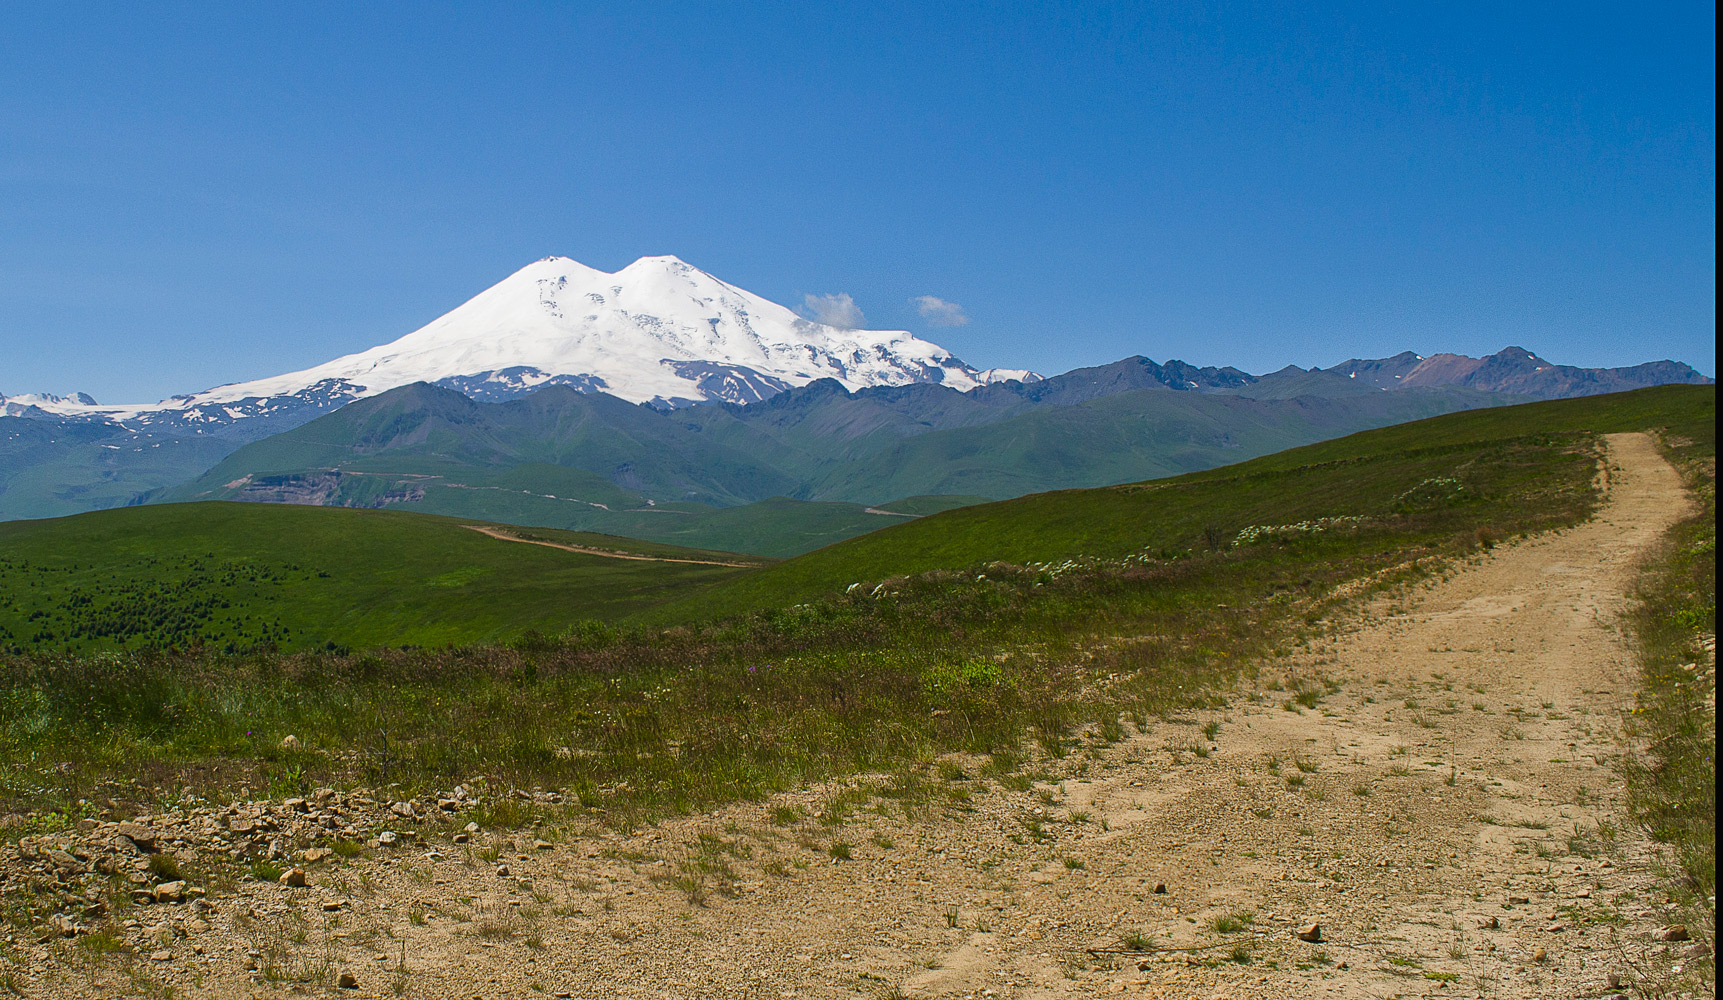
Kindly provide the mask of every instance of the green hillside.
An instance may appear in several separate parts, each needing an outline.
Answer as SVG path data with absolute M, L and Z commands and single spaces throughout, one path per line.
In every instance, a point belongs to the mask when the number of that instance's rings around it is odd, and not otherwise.
M 391 508 L 419 513 L 615 535 L 686 547 L 750 553 L 777 558 L 793 556 L 904 520 L 902 515 L 919 516 L 990 499 L 978 496 L 919 496 L 874 506 L 845 502 L 800 501 L 782 497 L 727 508 L 689 501 L 656 503 L 585 470 L 539 463 L 494 469 L 465 468 L 428 460 L 415 466 L 426 471 L 399 473 L 372 471 L 372 463 L 357 463 L 343 470 L 297 475 L 251 477 L 243 486 L 222 492 L 260 502 Z
M 1714 439 L 1714 386 L 1667 386 L 1639 391 L 1465 412 L 1355 434 L 1177 478 L 1098 489 L 1059 491 L 957 509 L 842 542 L 685 598 L 648 615 L 655 620 L 711 616 L 792 604 L 866 581 L 1000 561 L 1017 564 L 1052 563 L 1079 557 L 1115 559 L 1146 551 L 1170 554 L 1230 541 L 1250 525 L 1288 525 L 1312 519 L 1357 517 L 1386 531 L 1400 531 L 1414 518 L 1437 531 L 1446 519 L 1515 521 L 1514 507 L 1575 473 L 1569 454 L 1590 434 L 1663 427 L 1684 440 L 1709 445 Z M 1461 486 L 1455 497 L 1435 505 L 1419 499 L 1433 481 L 1454 480 Z
M 584 619 L 615 620 L 741 571 L 724 566 L 601 557 L 487 537 L 452 519 L 402 512 L 253 504 L 199 503 L 124 508 L 56 519 L 0 523 L 0 649 L 93 650 L 181 647 L 200 641 L 212 649 L 236 651 L 273 646 L 286 650 L 327 646 L 438 645 L 500 640 L 531 630 L 557 631 Z M 739 557 L 609 536 L 536 530 L 533 535 L 560 543 L 654 557 L 735 562 Z
M 894 441 L 851 462 L 820 469 L 813 495 L 846 498 L 869 495 L 970 494 L 1007 498 L 1048 490 L 1082 488 L 1165 477 L 1223 465 L 1352 432 L 1470 408 L 1501 405 L 1503 397 L 1459 391 L 1355 394 L 1339 398 L 1302 397 L 1272 400 L 1171 391 L 1159 387 L 1118 393 L 1072 405 L 1046 407 L 985 425 L 940 430 Z
M 139 501 L 143 496 L 200 475 L 234 448 L 233 442 L 197 436 L 130 432 L 110 424 L 0 416 L 0 519 L 39 518 L 121 506 Z
M 1684 464 L 1714 460 L 1714 390 L 1676 388 L 1464 414 L 1377 431 L 1178 479 L 1031 497 L 934 514 L 755 572 L 689 564 L 610 561 L 480 536 L 450 520 L 374 511 L 204 504 L 113 512 L 17 527 L 0 536 L 8 614 L 22 596 L 44 612 L 114 599 L 104 583 L 174 604 L 214 595 L 260 620 L 277 613 L 288 645 L 313 623 L 354 625 L 341 641 L 392 643 L 500 637 L 596 614 L 632 627 L 583 626 L 549 638 L 456 648 L 227 656 L 208 647 L 165 656 L 0 656 L 0 753 L 18 764 L 0 784 L 0 810 L 76 813 L 98 793 L 145 804 L 167 783 L 213 795 L 243 779 L 281 796 L 341 782 L 422 792 L 482 773 L 517 787 L 565 788 L 579 821 L 631 827 L 656 817 L 863 772 L 909 783 L 943 753 L 985 754 L 999 776 L 1119 738 L 1151 717 L 1187 716 L 1242 670 L 1311 640 L 1366 580 L 1386 588 L 1420 578 L 1411 562 L 1465 559 L 1503 537 L 1578 523 L 1594 507 L 1595 431 L 1667 428 L 1665 441 Z M 530 535 L 615 548 L 628 543 L 531 529 Z
M 746 407 L 704 406 L 667 413 L 557 386 L 503 403 L 479 403 L 444 388 L 416 384 L 358 401 L 308 424 L 239 449 L 201 477 L 157 494 L 157 501 L 220 499 L 397 509 L 623 535 L 685 545 L 791 557 L 898 521 L 873 512 L 892 497 L 1007 498 L 1046 490 L 1107 485 L 1207 468 L 1358 430 L 1507 400 L 1470 390 L 1364 392 L 1270 400 L 1152 388 L 1064 384 L 1057 380 L 969 395 L 931 384 L 849 393 L 829 379 Z M 1045 401 L 1016 393 L 1045 393 Z

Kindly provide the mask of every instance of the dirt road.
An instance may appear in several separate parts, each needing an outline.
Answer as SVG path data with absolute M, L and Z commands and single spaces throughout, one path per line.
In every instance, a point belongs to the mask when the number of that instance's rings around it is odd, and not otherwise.
M 566 544 L 544 540 L 519 537 L 506 530 L 485 525 L 465 524 L 466 528 L 500 541 L 538 545 L 575 553 L 615 559 L 721 566 L 736 568 L 752 568 L 760 564 L 746 561 L 722 561 L 650 556 L 642 554 Z
M 268 948 L 267 929 L 303 907 L 310 935 L 297 946 L 356 976 L 359 995 L 629 997 L 1194 997 L 1599 996 L 1664 916 L 1652 895 L 1646 846 L 1625 818 L 1620 779 L 1610 768 L 1633 685 L 1630 652 L 1616 623 L 1637 555 L 1687 509 L 1678 478 L 1642 434 L 1611 437 L 1608 506 L 1590 524 L 1506 547 L 1412 592 L 1378 602 L 1331 638 L 1272 663 L 1223 710 L 1150 726 L 1117 744 L 1099 744 L 1071 780 L 1024 789 L 946 769 L 935 798 L 911 804 L 879 799 L 834 826 L 815 819 L 829 788 L 670 822 L 632 837 L 595 832 L 543 847 L 526 837 L 481 834 L 465 853 L 449 848 L 314 875 L 311 889 L 256 886 L 249 898 L 222 902 L 203 956 L 165 963 L 156 973 L 190 995 L 269 995 L 278 988 L 241 971 L 244 951 Z M 344 898 L 333 925 L 319 914 L 316 899 Z M 804 818 L 778 826 L 773 809 L 801 805 Z M 1321 941 L 1298 941 L 1299 927 L 1319 922 Z

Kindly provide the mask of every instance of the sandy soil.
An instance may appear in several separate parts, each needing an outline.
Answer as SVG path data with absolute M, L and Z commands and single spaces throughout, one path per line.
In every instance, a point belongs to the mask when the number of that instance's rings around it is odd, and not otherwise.
M 1066 761 L 1067 780 L 1014 791 L 991 777 L 928 774 L 941 785 L 936 800 L 913 806 L 877 799 L 834 826 L 815 818 L 829 788 L 666 823 L 631 837 L 592 831 L 535 846 L 532 835 L 479 832 L 471 845 L 422 847 L 339 866 L 314 866 L 307 889 L 252 883 L 178 926 L 168 959 L 71 963 L 39 951 L 34 995 L 137 995 L 155 981 L 190 996 L 268 996 L 284 992 L 413 997 L 1021 997 L 1561 997 L 1607 995 L 1606 974 L 1628 973 L 1666 916 L 1654 892 L 1649 849 L 1627 820 L 1612 757 L 1623 752 L 1619 718 L 1632 699 L 1632 658 L 1617 623 L 1637 555 L 1688 508 L 1677 477 L 1642 434 L 1610 438 L 1608 506 L 1590 524 L 1512 545 L 1366 609 L 1326 639 L 1271 662 L 1221 710 L 1156 724 Z M 276 958 L 275 973 L 324 974 L 321 985 L 269 981 L 245 965 Z M 691 903 L 682 865 L 707 859 L 704 905 Z M 773 809 L 801 805 L 805 818 L 777 826 Z M 1306 923 L 1320 923 L 1320 942 L 1297 939 Z M 344 970 L 358 988 L 331 985 Z

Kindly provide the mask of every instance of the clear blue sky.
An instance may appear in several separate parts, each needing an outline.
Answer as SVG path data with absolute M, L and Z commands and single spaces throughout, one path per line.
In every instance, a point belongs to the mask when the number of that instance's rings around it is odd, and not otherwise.
M 1565 364 L 1618 365 L 1672 356 L 1715 374 L 1715 62 L 1712 5 L 1363 5 L 1322 15 L 1307 6 L 864 4 L 833 12 L 814 5 L 341 4 L 80 5 L 44 2 L 0 4 L 0 392 L 88 390 L 104 401 L 145 400 L 307 366 L 405 334 L 534 258 L 559 253 L 611 271 L 644 254 L 673 253 L 733 283 L 793 306 L 806 294 L 851 294 L 873 327 L 915 329 L 975 364 L 1059 371 L 1136 354 L 1261 371 L 1417 350 L 1486 353 L 1516 343 Z M 911 303 L 926 294 L 962 305 L 968 325 L 933 328 Z

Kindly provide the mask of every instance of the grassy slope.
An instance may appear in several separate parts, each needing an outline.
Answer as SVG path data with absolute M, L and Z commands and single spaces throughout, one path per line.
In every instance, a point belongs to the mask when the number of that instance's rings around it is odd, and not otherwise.
M 555 631 L 581 619 L 614 619 L 737 572 L 723 567 L 601 558 L 488 538 L 445 518 L 388 511 L 248 504 L 205 503 L 124 508 L 52 520 L 0 523 L 0 643 L 74 650 L 183 644 L 196 634 L 216 648 L 274 643 L 287 650 L 324 645 L 435 645 L 502 639 L 532 629 Z M 612 536 L 540 532 L 574 544 L 672 557 L 734 558 Z M 123 629 L 142 622 L 148 630 L 124 640 L 87 635 L 105 624 Z M 85 636 L 69 635 L 81 623 Z
M 424 497 L 396 509 L 525 525 L 591 531 L 690 547 L 782 557 L 793 556 L 902 521 L 895 517 L 869 513 L 865 504 L 842 502 L 801 501 L 780 497 L 734 507 L 716 507 L 690 502 L 671 502 L 648 506 L 640 496 L 624 491 L 588 472 L 535 464 L 498 473 L 452 472 L 443 479 L 417 481 Z M 879 508 L 917 516 L 988 500 L 982 497 L 912 497 Z M 407 481 L 379 477 L 378 481 L 395 488 Z
M 1356 434 L 1170 480 L 1101 489 L 1044 493 L 993 504 L 962 508 L 833 545 L 651 612 L 650 620 L 711 616 L 794 603 L 859 582 L 998 560 L 1015 563 L 1048 562 L 1079 556 L 1115 558 L 1143 550 L 1181 550 L 1202 544 L 1204 529 L 1212 527 L 1228 540 L 1248 525 L 1291 523 L 1310 518 L 1389 514 L 1395 497 L 1428 478 L 1455 476 L 1466 482 L 1469 468 L 1478 465 L 1480 443 L 1497 442 L 1496 448 L 1554 435 L 1670 427 L 1683 434 L 1705 436 L 1714 417 L 1714 387 L 1672 386 L 1627 393 L 1464 412 Z M 1547 454 L 1523 468 L 1490 467 L 1481 480 L 1466 483 L 1475 494 L 1494 495 L 1537 490 Z
M 1492 536 L 1576 523 L 1592 510 L 1594 460 L 1581 426 L 1708 425 L 1715 396 L 1709 391 L 1617 397 L 1507 413 L 1486 423 L 1428 425 L 1420 440 L 1396 430 L 1146 489 L 1100 490 L 1058 496 L 942 514 L 863 539 L 897 566 L 954 559 L 971 564 L 1004 548 L 1039 555 L 1036 517 L 1059 551 L 1134 551 L 1148 535 L 1180 545 L 1218 514 L 1283 523 L 1293 508 L 1393 510 L 1359 526 L 1259 543 L 1046 570 L 988 566 L 983 573 L 927 573 L 882 590 L 802 603 L 807 586 L 741 593 L 749 601 L 788 597 L 774 609 L 706 625 L 661 630 L 584 627 L 555 638 L 453 649 L 294 656 L 0 657 L 0 763 L 0 810 L 63 808 L 66 822 L 103 796 L 147 802 L 153 787 L 177 783 L 214 793 L 242 778 L 282 795 L 328 781 L 441 789 L 479 772 L 516 786 L 570 789 L 570 821 L 623 823 L 860 771 L 896 771 L 898 784 L 918 781 L 913 765 L 952 750 L 989 754 L 1000 774 L 1021 767 L 1026 736 L 1055 757 L 1124 734 L 1124 722 L 1201 705 L 1243 665 L 1287 652 L 1330 614 L 1338 587 L 1366 576 L 1382 587 L 1417 578 L 1413 561 L 1465 557 Z M 1414 491 L 1416 502 L 1393 502 L 1433 473 L 1463 479 L 1470 492 Z M 843 573 L 845 544 L 796 561 Z M 940 523 L 957 524 L 960 546 L 930 557 L 919 551 L 950 533 Z
M 1176 474 L 1362 429 L 1459 409 L 1502 403 L 1504 397 L 1461 391 L 1413 391 L 1267 401 L 1155 387 L 1023 412 L 931 387 L 893 397 L 816 390 L 752 407 L 702 407 L 665 414 L 614 399 L 552 388 L 506 403 L 482 404 L 431 386 L 406 386 L 353 404 L 288 432 L 247 445 L 197 480 L 162 493 L 164 500 L 233 499 L 246 477 L 319 476 L 332 471 L 481 477 L 524 462 L 578 467 L 658 502 L 687 501 L 732 506 L 779 496 L 870 504 L 890 497 L 965 494 L 1004 498 L 1052 488 L 1085 487 Z M 363 495 L 340 495 L 334 502 L 365 503 L 366 484 L 351 483 Z
M 1716 514 L 1715 499 L 1715 425 L 1674 428 L 1662 442 L 1700 504 L 1695 514 L 1675 527 L 1645 567 L 1638 589 L 1638 604 L 1630 620 L 1639 650 L 1640 686 L 1635 710 L 1628 716 L 1629 730 L 1644 756 L 1627 765 L 1629 800 L 1636 817 L 1659 843 L 1666 844 L 1681 874 L 1665 887 L 1669 897 L 1682 908 L 1682 920 L 1700 940 L 1715 940 L 1714 911 L 1705 901 L 1715 894 L 1716 777 L 1715 656 L 1704 648 L 1705 640 L 1715 641 Z M 1656 975 L 1666 978 L 1669 995 L 1702 995 L 1715 986 L 1715 958 L 1708 956 L 1675 963 L 1684 973 L 1664 962 Z
M 1466 408 L 1498 405 L 1504 398 L 1480 393 L 1381 392 L 1340 397 L 1265 400 L 1153 388 L 1124 392 L 1072 405 L 1039 409 L 983 426 L 938 430 L 890 443 L 852 462 L 819 470 L 812 495 L 833 499 L 863 500 L 884 495 L 969 493 L 1005 499 L 1048 489 L 1080 488 L 1162 477 L 1233 463 L 1313 441 Z

